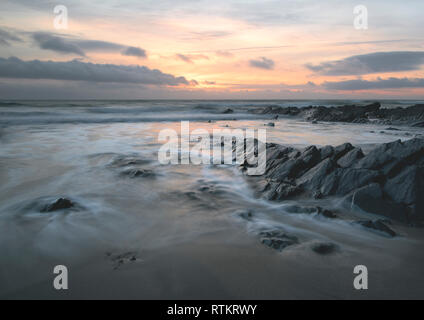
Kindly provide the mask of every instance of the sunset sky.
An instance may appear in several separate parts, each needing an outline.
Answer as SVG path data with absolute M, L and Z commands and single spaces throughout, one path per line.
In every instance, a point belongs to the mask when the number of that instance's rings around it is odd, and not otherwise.
M 264 0 L 258 1 L 214 0 L 114 0 L 94 1 L 72 0 L 64 1 L 2 0 L 0 4 L 0 98 L 7 99 L 175 99 L 262 99 L 355 98 L 424 99 L 424 0 L 397 1 L 391 0 L 346 1 L 334 0 Z M 368 10 L 368 30 L 354 29 L 354 8 L 358 5 L 365 5 Z M 68 8 L 68 29 L 54 28 L 54 7 L 63 4 Z

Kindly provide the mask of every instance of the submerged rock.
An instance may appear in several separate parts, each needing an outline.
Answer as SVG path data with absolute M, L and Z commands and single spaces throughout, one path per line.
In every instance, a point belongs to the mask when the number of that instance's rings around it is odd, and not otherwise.
M 223 114 L 232 114 L 234 112 L 231 108 L 227 108 L 224 112 L 223 110 Z
M 55 202 L 48 204 L 43 208 L 42 207 L 41 212 L 52 212 L 67 209 L 73 208 L 75 205 L 71 200 L 64 198 L 60 198 L 55 201 Z
M 281 251 L 287 247 L 293 245 L 298 244 L 299 242 L 297 237 L 288 234 L 280 230 L 272 230 L 270 231 L 264 231 L 260 232 L 259 236 L 261 237 L 261 243 L 275 250 Z
M 315 242 L 311 245 L 311 249 L 315 252 L 319 254 L 324 255 L 330 254 L 336 251 L 337 250 L 337 246 L 335 244 L 328 242 Z
M 154 177 L 155 175 L 155 174 L 152 170 L 144 169 L 128 169 L 121 172 L 121 175 L 127 176 L 131 178 L 146 177 Z
M 239 217 L 240 216 L 243 219 L 248 221 L 252 221 L 253 217 L 253 212 L 250 210 L 246 210 L 248 211 L 242 211 L 237 213 Z
M 384 221 L 380 219 L 372 221 L 373 220 L 362 220 L 354 222 L 354 223 L 366 228 L 378 231 L 383 233 L 389 236 L 390 237 L 395 237 L 397 234 L 383 222 Z

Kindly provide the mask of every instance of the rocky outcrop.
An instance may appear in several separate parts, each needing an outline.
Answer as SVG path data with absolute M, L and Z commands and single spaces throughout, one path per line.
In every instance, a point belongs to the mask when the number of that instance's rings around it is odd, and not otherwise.
M 257 109 L 251 112 L 262 114 L 283 115 L 290 116 L 301 116 L 306 120 L 315 123 L 319 121 L 360 123 L 375 122 L 390 124 L 408 124 L 414 126 L 420 127 L 424 126 L 424 105 L 420 104 L 404 108 L 382 108 L 380 103 L 376 102 L 365 106 L 355 105 L 346 105 L 337 107 L 311 106 L 302 108 L 294 107 L 271 106 Z
M 274 144 L 267 144 L 267 160 L 266 171 L 257 185 L 258 192 L 267 199 L 280 201 L 295 198 L 321 198 L 337 196 L 343 198 L 349 209 L 373 213 L 408 222 L 424 220 L 424 139 L 415 138 L 404 142 L 396 141 L 380 145 L 368 154 L 364 155 L 361 149 L 353 147 L 350 143 L 335 147 L 328 146 L 320 148 L 309 146 L 303 150 L 299 150 Z

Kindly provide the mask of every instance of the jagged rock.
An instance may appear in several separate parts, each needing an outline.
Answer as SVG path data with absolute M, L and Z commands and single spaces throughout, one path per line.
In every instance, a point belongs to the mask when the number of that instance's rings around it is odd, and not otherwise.
M 321 159 L 323 160 L 327 158 L 332 156 L 334 152 L 334 148 L 331 146 L 326 146 L 320 149 L 320 151 Z
M 288 234 L 283 231 L 279 230 L 273 230 L 269 231 L 263 231 L 258 234 L 261 238 L 261 243 L 275 250 L 281 251 L 287 247 L 293 245 L 298 244 L 299 242 L 297 237 Z
M 297 180 L 297 184 L 307 190 L 314 190 L 319 189 L 327 175 L 335 168 L 334 162 L 329 157 L 308 171 Z M 320 192 L 321 196 L 323 194 Z
M 357 163 L 354 167 L 377 170 L 381 170 L 386 174 L 392 176 L 398 172 L 401 167 L 407 164 L 412 164 L 424 156 L 424 139 L 415 138 L 402 142 L 399 140 L 392 142 L 383 144 L 374 149 Z
M 337 247 L 335 244 L 328 242 L 315 242 L 311 244 L 311 247 L 313 251 L 319 254 L 325 255 L 333 253 L 335 250 L 336 252 Z
M 346 168 L 351 166 L 357 162 L 360 159 L 364 157 L 364 155 L 361 149 L 362 148 L 355 148 L 353 149 L 343 156 L 337 161 L 337 164 L 341 167 Z
M 356 148 L 348 143 L 335 147 L 327 146 L 319 149 L 314 146 L 310 146 L 301 151 L 272 144 L 267 144 L 267 164 L 263 182 L 258 183 L 258 191 L 269 200 L 283 200 L 293 198 L 312 197 L 319 199 L 330 196 L 343 196 L 350 209 L 358 208 L 366 212 L 378 214 L 405 221 L 412 219 L 424 220 L 424 197 L 420 197 L 424 192 L 424 139 L 415 138 L 404 142 L 396 141 L 380 145 L 364 156 L 360 148 Z
M 42 212 L 52 212 L 67 209 L 73 208 L 75 205 L 71 200 L 64 198 L 59 198 L 54 202 L 45 206 L 41 211 Z
M 366 228 L 378 231 L 383 233 L 389 236 L 390 237 L 395 237 L 397 234 L 390 228 L 381 220 L 377 220 L 373 220 L 375 221 L 369 220 L 362 220 L 354 222 L 354 223 Z
M 376 102 L 371 104 L 363 106 L 357 105 L 348 105 L 336 107 L 312 106 L 299 108 L 293 107 L 270 106 L 265 108 L 252 110 L 253 113 L 268 114 L 280 114 L 290 116 L 298 116 L 302 117 L 306 120 L 314 123 L 318 121 L 343 122 L 359 123 L 376 122 L 383 124 L 390 125 L 396 124 L 401 125 L 407 124 L 422 127 L 424 126 L 424 105 L 416 105 L 405 108 L 381 108 L 380 103 Z
M 330 174 L 326 176 L 322 183 L 320 190 L 322 194 L 326 196 L 331 195 L 345 195 L 354 190 L 370 183 L 377 181 L 381 178 L 381 174 L 377 171 L 370 170 L 364 169 L 354 169 L 348 168 L 346 169 L 338 168 Z
M 402 204 L 409 208 L 409 212 L 406 210 L 411 216 L 410 218 L 414 220 L 422 220 L 424 217 L 424 167 L 410 166 L 405 168 L 402 172 L 395 177 L 387 181 L 387 182 L 384 186 L 384 193 L 397 203 Z
M 334 152 L 332 157 L 335 162 L 344 156 L 350 151 L 354 149 L 354 147 L 349 143 L 345 143 L 334 148 Z
M 232 114 L 234 112 L 231 108 L 227 108 L 224 112 L 223 110 L 223 114 Z

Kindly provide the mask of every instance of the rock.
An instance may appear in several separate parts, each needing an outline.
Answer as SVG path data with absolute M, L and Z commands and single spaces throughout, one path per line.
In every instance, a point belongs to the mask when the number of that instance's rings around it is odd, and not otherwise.
M 412 204 L 417 201 L 417 196 L 424 196 L 424 194 L 420 188 L 420 174 L 422 177 L 422 174 L 417 166 L 408 166 L 399 174 L 393 178 L 387 181 L 387 182 L 384 186 L 384 192 L 392 198 L 395 202 L 402 203 L 408 205 Z
M 414 219 L 424 220 L 424 197 L 418 196 L 424 193 L 424 139 L 415 138 L 404 142 L 398 141 L 380 145 L 366 155 L 358 148 L 353 147 L 349 142 L 336 147 L 326 146 L 319 149 L 314 146 L 310 146 L 302 150 L 267 143 L 267 158 L 266 169 L 263 179 L 259 179 L 257 192 L 269 200 L 283 200 L 292 198 L 311 197 L 319 199 L 331 196 L 338 196 L 344 198 L 350 209 L 360 209 L 366 212 L 379 214 L 402 221 L 408 221 Z
M 339 168 L 334 171 L 324 179 L 321 187 L 321 191 L 323 195 L 338 195 L 342 196 L 347 194 L 356 189 L 366 185 L 370 183 L 375 182 L 381 179 L 381 174 L 377 171 L 365 169 L 353 169 L 349 168 L 345 169 L 341 169 Z
M 333 219 L 337 218 L 337 215 L 331 211 L 327 209 L 324 209 L 318 206 L 317 208 L 317 212 L 318 214 L 323 216 L 327 218 Z
M 295 214 L 311 214 L 317 212 L 317 208 L 315 207 L 304 207 L 296 205 L 291 205 L 293 206 L 288 206 L 284 208 L 284 211 L 288 213 Z
M 354 167 L 377 170 L 381 170 L 386 174 L 392 176 L 396 174 L 403 165 L 411 163 L 412 164 L 424 156 L 424 139 L 415 138 L 402 142 L 399 140 L 389 143 L 382 144 L 373 150 L 358 162 Z
M 323 255 L 325 255 L 333 253 L 335 250 L 336 252 L 337 247 L 335 244 L 328 242 L 314 242 L 311 246 L 312 250 L 317 253 Z
M 424 220 L 424 167 L 408 166 L 399 174 L 386 182 L 384 186 L 384 193 L 390 197 L 394 202 L 402 204 L 410 208 L 409 212 L 405 210 L 409 215 L 408 220 Z
M 399 131 L 401 130 L 393 127 L 389 127 L 384 130 L 393 131 Z
M 59 198 L 54 202 L 45 206 L 41 211 L 42 212 L 52 212 L 67 209 L 73 208 L 75 205 L 71 200 L 64 198 Z
M 320 155 L 322 160 L 323 160 L 333 155 L 334 152 L 334 148 L 331 146 L 326 146 L 320 149 Z
M 265 126 L 274 127 L 275 125 L 275 123 L 271 122 L 266 124 L 265 125 Z
M 139 158 L 136 156 L 132 156 L 120 155 L 116 157 L 115 157 L 109 165 L 109 166 L 114 167 L 123 167 L 132 166 L 143 165 L 151 163 L 151 161 L 149 160 Z
M 128 169 L 121 172 L 121 175 L 127 176 L 131 178 L 146 177 L 154 177 L 155 175 L 155 174 L 152 170 L 142 169 Z
M 329 157 L 308 171 L 304 174 L 297 180 L 297 184 L 307 190 L 317 190 L 322 197 L 322 192 L 318 190 L 321 186 L 324 180 L 327 176 L 335 167 L 334 163 Z
M 360 159 L 364 157 L 364 155 L 361 149 L 362 148 L 355 148 L 353 149 L 343 156 L 337 161 L 337 164 L 341 167 L 345 168 L 350 167 L 354 164 Z
M 242 211 L 238 213 L 238 217 L 239 216 L 244 219 L 248 221 L 252 221 L 253 216 L 253 212 L 250 210 L 246 210 L 248 211 Z
M 262 114 L 281 114 L 291 116 L 299 116 L 308 121 L 314 122 L 319 121 L 341 122 L 362 123 L 366 123 L 372 121 L 382 124 L 390 125 L 394 124 L 399 125 L 413 125 L 419 127 L 424 127 L 424 105 L 416 105 L 405 108 L 393 108 L 389 109 L 381 107 L 380 103 L 376 102 L 368 105 L 347 105 L 335 107 L 313 106 L 299 108 L 293 107 L 270 106 L 260 109 L 255 109 L 250 112 Z
M 264 231 L 260 232 L 259 236 L 261 237 L 261 243 L 275 250 L 281 251 L 287 247 L 293 245 L 298 244 L 298 238 L 294 236 L 288 234 L 280 230 L 272 230 L 270 231 Z
M 353 222 L 365 228 L 366 228 L 378 231 L 385 234 L 390 237 L 395 237 L 397 234 L 384 223 L 383 220 L 373 220 L 375 221 L 369 220 L 360 220 L 360 221 Z
M 268 192 L 267 193 L 267 199 L 270 200 L 280 201 L 289 199 L 301 193 L 303 191 L 300 187 L 286 183 L 282 182 L 284 183 L 276 184 L 271 184 L 271 186 Z
M 424 127 L 424 121 L 422 122 L 420 122 L 412 124 L 412 127 Z
M 234 112 L 231 108 L 227 108 L 223 113 L 224 114 L 232 114 Z
M 318 124 L 318 121 L 316 120 L 314 120 L 310 123 L 314 124 Z
M 354 147 L 349 143 L 345 143 L 334 148 L 333 159 L 336 162 L 350 151 L 354 149 Z

